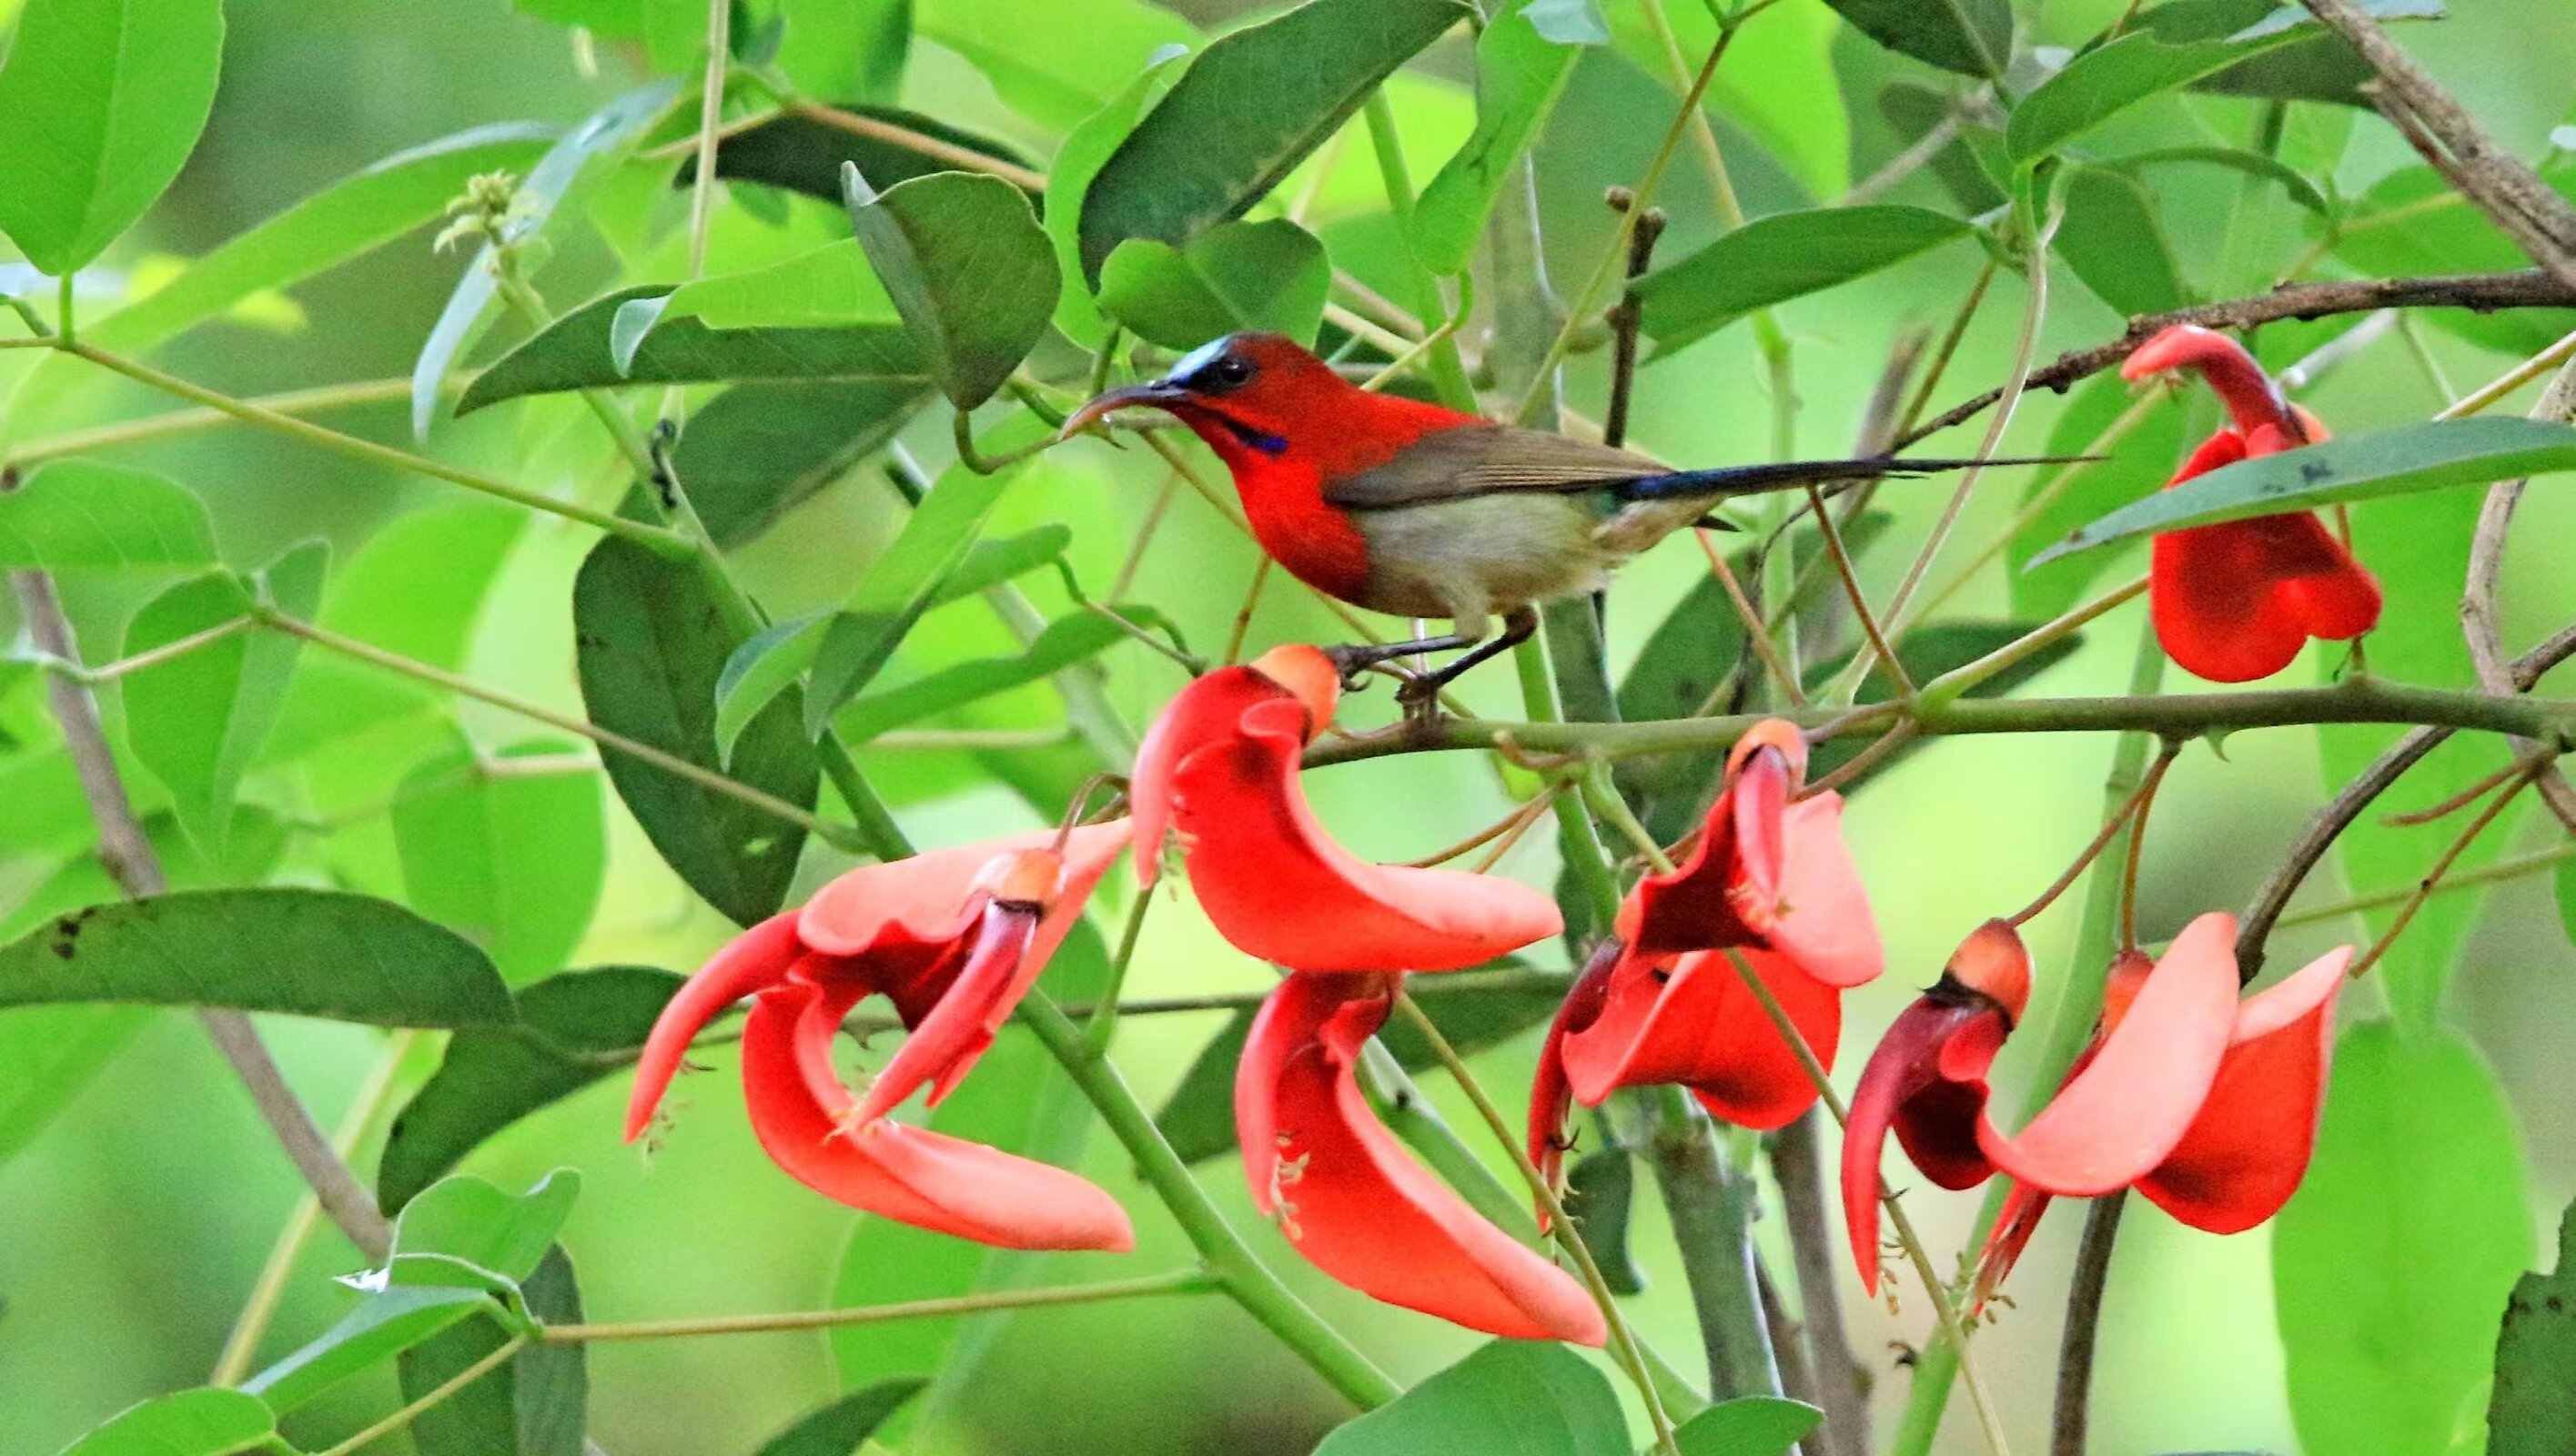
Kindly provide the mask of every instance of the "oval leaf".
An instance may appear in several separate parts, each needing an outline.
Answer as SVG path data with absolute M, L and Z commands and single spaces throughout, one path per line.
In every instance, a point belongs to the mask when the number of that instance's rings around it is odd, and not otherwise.
M 1799 1401 L 1772 1397 L 1745 1397 L 1719 1402 L 1688 1421 L 1675 1435 L 1682 1456 L 1783 1456 L 1817 1428 L 1824 1415 L 1819 1408 Z
M 2513 417 L 2479 417 L 2417 424 L 2375 434 L 2335 438 L 2314 446 L 2241 461 L 2135 502 L 2077 530 L 2032 560 L 2032 566 L 2130 537 L 2331 505 L 2576 469 L 2576 428 Z
M 704 525 L 719 547 L 734 549 L 753 541 L 787 514 L 882 448 L 930 397 L 926 382 L 865 381 L 753 382 L 727 389 L 691 412 L 673 454 L 673 465 Z
M 222 1456 L 271 1441 L 275 1434 L 275 1418 L 266 1402 L 241 1390 L 209 1387 L 158 1396 L 127 1409 L 65 1448 L 59 1456 Z
M 500 1307 L 490 1294 L 478 1289 L 430 1286 L 400 1286 L 364 1296 L 355 1308 L 317 1338 L 242 1382 L 240 1390 L 258 1396 L 280 1415 L 288 1414 L 347 1378 L 371 1368 L 477 1314 L 497 1314 Z
M 946 667 L 896 689 L 857 698 L 835 718 L 835 727 L 845 743 L 856 746 L 880 734 L 987 697 L 1041 681 L 1063 669 L 1093 657 L 1125 636 L 1121 626 L 1100 612 L 1078 612 L 1051 622 L 1023 653 L 1008 657 L 978 659 Z
M 1630 1445 L 1618 1398 L 1600 1372 L 1561 1345 L 1496 1340 L 1421 1383 L 1391 1403 L 1335 1429 L 1317 1446 L 1314 1456 L 1415 1456 L 1434 1451 L 1511 1451 L 1517 1456 L 1628 1456 Z
M 45 463 L 10 489 L 0 490 L 0 564 L 12 568 L 134 571 L 211 565 L 218 559 L 210 515 L 195 493 L 161 475 L 80 459 Z
M 2556 1265 L 2553 1273 L 2526 1272 L 2513 1286 L 2497 1343 L 2493 1391 L 2487 1411 L 2488 1456 L 2553 1456 L 2576 1448 L 2576 1404 L 2568 1395 L 2576 1386 L 2576 1205 L 2571 1205 L 2561 1218 Z
M 849 1456 L 901 1405 L 928 1384 L 918 1377 L 903 1377 L 875 1383 L 852 1392 L 804 1416 L 762 1444 L 756 1456 Z
M 570 1213 L 581 1189 L 579 1173 L 566 1167 L 549 1173 L 524 1194 L 512 1194 L 485 1180 L 466 1176 L 444 1178 L 404 1205 L 394 1228 L 393 1256 L 441 1255 L 479 1266 L 512 1281 L 523 1281 L 532 1275 Z
M 1434 273 L 1451 274 L 1464 269 L 1515 163 L 1531 145 L 1571 74 L 1581 46 L 1561 43 L 1577 35 L 1594 45 L 1610 38 L 1599 16 L 1584 3 L 1569 7 L 1542 0 L 1528 0 L 1516 12 L 1497 15 L 1486 24 L 1476 46 L 1476 130 L 1423 189 L 1412 214 L 1413 248 Z
M 761 183 L 809 195 L 837 205 L 842 199 L 840 168 L 852 163 L 873 182 L 883 187 L 954 168 L 956 164 L 907 145 L 863 134 L 813 114 L 782 111 L 757 125 L 720 137 L 715 172 L 725 180 Z M 895 107 L 846 102 L 828 111 L 922 135 L 1017 168 L 1027 169 L 1029 159 L 1000 142 L 955 127 L 933 117 Z M 674 188 L 693 186 L 697 165 L 693 154 L 674 177 Z M 788 33 L 795 38 L 817 15 L 801 13 Z
M 483 946 L 506 981 L 517 985 L 558 970 L 583 937 L 605 883 L 606 837 L 599 785 L 587 766 L 541 773 L 510 772 L 512 760 L 575 755 L 573 744 L 556 742 L 513 745 L 488 763 L 468 746 L 439 755 L 415 767 L 396 791 L 391 822 L 411 906 Z
M 1186 350 L 1226 333 L 1248 329 L 1282 333 L 1310 346 L 1314 342 L 1330 286 L 1331 268 L 1323 244 L 1293 222 L 1278 220 L 1255 223 L 1229 223 L 1210 230 L 1179 249 L 1154 239 L 1132 239 L 1119 245 L 1101 271 L 1100 302 L 1108 314 L 1140 337 L 1169 348 Z
M 35 267 L 59 278 L 87 265 L 146 211 L 176 176 L 204 127 L 217 85 L 224 29 L 220 0 L 28 0 L 0 75 L 0 115 L 10 118 L 13 166 L 8 186 L 0 189 L 0 226 Z
M 1061 282 L 1055 255 L 1025 195 L 1000 178 L 954 171 L 915 178 L 878 193 L 855 166 L 844 162 L 841 175 L 846 205 L 857 240 L 939 386 L 959 410 L 970 410 L 992 396 L 1037 343 L 1053 315 Z
M 1859 30 L 1884 47 L 1948 71 L 1983 79 L 2001 79 L 2012 52 L 2013 18 L 2008 0 L 1827 0 L 1831 7 Z
M 457 406 L 460 415 L 520 396 L 631 384 L 689 383 L 734 380 L 844 380 L 914 388 L 927 388 L 932 377 L 903 329 L 891 324 L 715 330 L 695 320 L 669 321 L 644 334 L 621 371 L 610 346 L 618 309 L 632 300 L 668 293 L 667 285 L 614 292 L 566 315 L 495 362 L 467 387 Z
M 1919 207 L 1892 204 L 1783 213 L 1755 220 L 1675 264 L 1650 273 L 1634 287 L 1643 307 L 1642 328 L 1664 353 L 1674 350 L 1751 312 L 1860 278 L 1972 232 L 1971 226 L 1960 219 Z
M 585 1447 L 587 1388 L 585 1344 L 531 1343 L 500 1367 L 423 1411 L 408 1432 L 420 1456 L 579 1456 Z M 507 1336 L 497 1322 L 484 1319 L 449 1329 L 400 1353 L 398 1379 L 406 1401 L 420 1401 L 499 1348 Z M 584 1316 L 572 1264 L 560 1246 L 549 1247 L 521 1290 L 526 1314 L 549 1324 L 577 1322 Z

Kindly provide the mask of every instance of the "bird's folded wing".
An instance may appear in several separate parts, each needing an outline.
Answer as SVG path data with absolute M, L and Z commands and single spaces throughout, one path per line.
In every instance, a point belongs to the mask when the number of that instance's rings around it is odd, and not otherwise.
M 1383 464 L 1326 484 L 1324 500 L 1345 510 L 1364 511 L 1499 492 L 1565 492 L 1666 475 L 1672 468 L 1652 458 L 1622 449 L 1550 433 L 1497 424 L 1465 425 L 1424 435 Z

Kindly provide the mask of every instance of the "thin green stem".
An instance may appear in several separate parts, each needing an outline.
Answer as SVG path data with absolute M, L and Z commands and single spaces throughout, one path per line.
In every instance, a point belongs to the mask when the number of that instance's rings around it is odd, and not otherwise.
M 526 1335 L 516 1335 L 425 1394 L 345 1440 L 319 1452 L 316 1456 L 348 1456 L 386 1435 L 405 1428 L 425 1412 L 444 1403 L 466 1387 L 507 1362 L 531 1341 Z
M 247 616 L 220 623 L 136 654 L 91 667 L 48 656 L 32 655 L 22 659 L 86 686 L 97 686 L 187 655 L 257 625 L 255 618 Z
M 1958 700 L 1980 684 L 2017 665 L 2147 590 L 2150 580 L 2143 575 L 2036 628 L 2029 633 L 1924 685 L 1921 696 L 1936 706 Z
M 1089 1053 L 1095 1057 L 1105 1055 L 1114 1036 L 1121 1009 L 1118 999 L 1134 957 L 1146 919 L 1154 899 L 1150 887 L 1140 886 L 1137 890 L 1110 965 L 1108 978 L 1098 995 L 1085 1027 L 1085 1040 Z
M 1227 1293 L 1354 1405 L 1367 1410 L 1396 1399 L 1402 1389 L 1286 1288 L 1225 1221 L 1166 1140 L 1109 1058 L 1093 1055 L 1081 1031 L 1042 990 L 1034 990 L 1019 1005 L 1017 1018 L 1031 1029 L 1082 1090 Z
M 75 343 L 75 270 L 67 268 L 58 280 L 58 301 L 56 327 L 57 342 L 63 347 L 72 348 Z
M 725 79 L 730 63 L 730 33 L 732 0 L 707 0 L 707 52 L 704 63 L 689 220 L 688 275 L 693 280 L 703 275 L 707 256 L 717 152 Z
M 2403 903 L 2419 894 L 2438 896 L 2551 869 L 2576 858 L 2576 837 L 2555 847 L 2499 862 L 2471 871 L 2445 876 L 2432 886 L 2402 885 L 2284 914 L 2275 923 L 2276 930 L 2321 922 L 2371 909 Z
M 1389 207 L 1397 224 L 1413 310 L 1426 324 L 1452 313 L 1444 304 L 1438 281 L 1415 251 L 1412 243 L 1415 194 L 1391 103 L 1382 86 L 1371 89 L 1363 110 Z M 1432 383 L 1444 404 L 1472 414 L 1478 404 L 1452 329 L 1441 327 L 1424 336 Z
M 1779 1356 L 1761 1300 L 1751 1228 L 1756 1190 L 1749 1163 L 1722 1152 L 1713 1124 L 1680 1086 L 1667 1084 L 1636 1090 L 1653 1111 L 1653 1130 L 1643 1151 L 1661 1192 L 1701 1333 L 1713 1398 L 1783 1395 Z
M 93 452 L 117 446 L 242 422 L 241 415 L 211 407 L 182 410 L 34 439 L 11 449 L 8 462 L 23 468 L 54 458 Z M 408 399 L 411 386 L 409 379 L 380 379 L 248 397 L 242 403 L 284 415 L 299 416 L 336 408 Z
M 1364 1046 L 1356 1072 L 1363 1090 L 1391 1131 L 1482 1217 L 1521 1240 L 1535 1235 L 1527 1205 L 1502 1182 L 1449 1124 L 1380 1039 L 1372 1037 Z
M 1579 794 L 1551 795 L 1564 862 L 1594 918 L 1594 928 L 1606 932 L 1616 918 L 1620 892 L 1612 862 Z M 1527 711 L 1539 729 L 1604 726 L 1564 724 L 1556 686 L 1543 637 L 1522 642 L 1512 653 Z
M 961 1296 L 836 1309 L 624 1322 L 543 1325 L 539 1337 L 547 1344 L 573 1344 L 837 1328 L 1010 1309 L 1092 1303 L 1131 1298 L 1212 1292 L 1221 1284 L 1215 1275 L 1203 1269 L 1187 1269 L 1125 1279 L 1062 1286 L 996 1290 Z

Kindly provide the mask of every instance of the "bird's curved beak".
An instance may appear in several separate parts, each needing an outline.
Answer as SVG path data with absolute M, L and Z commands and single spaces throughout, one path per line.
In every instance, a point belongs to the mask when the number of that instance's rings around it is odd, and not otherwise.
M 1187 398 L 1187 391 L 1167 381 L 1159 380 L 1106 391 L 1083 404 L 1067 418 L 1059 433 L 1059 439 L 1068 438 L 1086 429 L 1115 411 L 1131 407 L 1154 407 L 1167 409 Z

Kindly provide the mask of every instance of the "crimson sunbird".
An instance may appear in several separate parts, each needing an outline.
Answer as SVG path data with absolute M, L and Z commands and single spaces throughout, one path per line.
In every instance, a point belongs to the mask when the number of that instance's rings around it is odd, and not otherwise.
M 1877 457 L 1679 470 L 1625 449 L 1500 423 L 1442 406 L 1360 388 L 1305 348 L 1279 334 L 1246 332 L 1221 337 L 1184 356 L 1161 379 L 1101 393 L 1067 418 L 1067 436 L 1124 407 L 1148 406 L 1168 412 L 1194 431 L 1228 466 L 1257 543 L 1279 565 L 1318 590 L 1363 608 L 1401 617 L 1450 619 L 1449 635 L 1334 650 L 1346 675 L 1413 653 L 1464 650 L 1463 657 L 1406 683 L 1403 699 L 1419 708 L 1460 673 L 1528 638 L 1538 626 L 1537 603 L 1600 591 L 1616 568 L 1679 528 L 1701 522 L 1727 498 L 1809 484 L 1963 468 L 1972 460 Z M 2007 458 L 1987 464 L 2044 463 L 2036 458 Z M 1504 622 L 1500 637 L 1488 636 L 1495 614 Z

